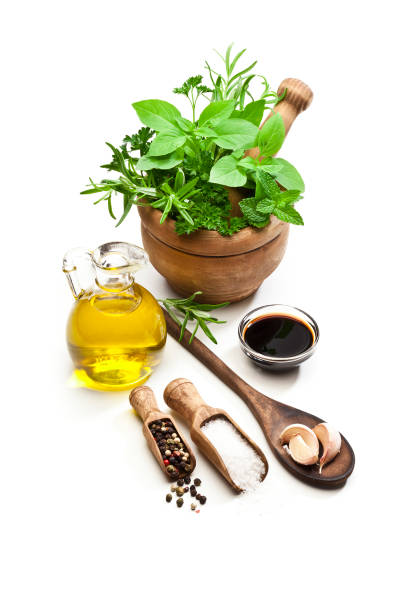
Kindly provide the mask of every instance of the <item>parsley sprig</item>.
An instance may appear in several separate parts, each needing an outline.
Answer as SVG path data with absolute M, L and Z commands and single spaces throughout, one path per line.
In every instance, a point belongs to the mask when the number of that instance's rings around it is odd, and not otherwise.
M 200 327 L 213 343 L 217 344 L 217 341 L 208 327 L 208 323 L 222 324 L 227 322 L 219 320 L 209 314 L 210 311 L 227 306 L 229 302 L 222 303 L 214 305 L 210 304 L 202 304 L 195 301 L 195 298 L 203 292 L 197 291 L 188 298 L 183 299 L 169 298 L 159 300 L 163 305 L 171 317 L 181 328 L 180 332 L 179 341 L 181 341 L 189 321 L 196 321 L 189 343 L 191 343 Z M 180 320 L 180 314 L 184 320 Z

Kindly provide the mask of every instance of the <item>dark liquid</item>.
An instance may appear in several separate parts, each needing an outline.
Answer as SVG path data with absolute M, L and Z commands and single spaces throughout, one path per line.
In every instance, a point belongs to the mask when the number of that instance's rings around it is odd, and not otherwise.
M 299 320 L 288 316 L 280 315 L 267 315 L 254 320 L 249 324 L 244 333 L 244 338 L 246 342 L 253 350 L 266 356 L 270 356 L 284 358 L 301 354 L 312 346 L 314 341 L 314 335 L 308 326 Z

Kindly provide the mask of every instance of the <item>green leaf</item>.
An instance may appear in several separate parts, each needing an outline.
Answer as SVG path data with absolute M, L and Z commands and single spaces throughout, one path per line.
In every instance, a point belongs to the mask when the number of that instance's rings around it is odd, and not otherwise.
M 200 127 L 206 124 L 209 126 L 213 126 L 222 121 L 226 120 L 230 116 L 234 109 L 234 100 L 225 100 L 223 101 L 213 102 L 206 106 L 202 112 L 198 120 L 198 124 Z
M 273 177 L 262 169 L 258 168 L 256 173 L 256 177 L 260 184 L 264 192 L 270 199 L 275 200 L 279 197 L 281 192 L 279 187 Z
M 132 106 L 136 111 L 141 122 L 151 128 L 157 131 L 163 131 L 171 129 L 176 123 L 176 119 L 181 118 L 181 114 L 175 106 L 165 101 L 153 99 L 136 102 Z
M 180 147 L 185 143 L 187 137 L 181 130 L 174 128 L 168 131 L 162 132 L 158 134 L 151 144 L 149 151 L 149 156 L 159 156 L 166 155 L 174 151 Z
M 285 136 L 285 127 L 281 115 L 277 113 L 270 117 L 258 133 L 257 143 L 263 156 L 272 156 L 276 154 L 282 146 Z
M 272 200 L 268 198 L 264 198 L 258 202 L 256 209 L 259 212 L 265 213 L 270 215 L 276 207 L 276 203 Z
M 174 182 L 174 190 L 177 192 L 182 188 L 185 182 L 185 176 L 183 171 L 180 167 L 176 172 L 176 176 Z
M 191 132 L 194 128 L 194 124 L 190 121 L 182 117 L 180 117 L 175 119 L 175 122 L 180 129 L 184 132 L 187 133 L 191 133 Z
M 208 138 L 215 137 L 218 135 L 216 133 L 212 128 L 205 126 L 198 128 L 194 131 L 195 135 Z
M 246 105 L 243 111 L 241 111 L 241 118 L 251 122 L 258 127 L 263 117 L 265 106 L 265 100 L 257 100 Z
M 216 162 L 212 168 L 210 174 L 210 182 L 232 187 L 237 187 L 242 186 L 246 183 L 247 179 L 245 171 L 237 165 L 237 160 L 230 155 L 223 157 Z
M 289 204 L 284 204 L 282 205 L 276 206 L 272 214 L 281 220 L 285 222 L 290 223 L 297 225 L 304 225 L 303 219 L 298 211 Z
M 257 166 L 256 162 L 252 157 L 248 155 L 249 156 L 244 157 L 238 161 L 238 167 L 241 167 L 248 171 L 249 170 L 254 170 Z
M 163 156 L 152 156 L 146 155 L 140 158 L 135 168 L 140 171 L 147 171 L 155 168 L 160 169 L 169 169 L 174 167 L 178 165 L 182 162 L 184 155 L 183 149 L 177 149 L 177 150 L 167 155 Z
M 257 209 L 258 199 L 254 198 L 247 198 L 240 201 L 239 205 L 244 216 L 247 220 L 250 225 L 260 228 L 265 227 L 270 221 L 270 216 L 264 213 L 258 212 Z
M 265 160 L 265 165 L 262 164 L 262 169 L 274 176 L 281 185 L 287 189 L 295 189 L 303 192 L 305 188 L 304 182 L 295 167 L 285 160 L 280 158 L 278 158 Z
M 288 190 L 281 192 L 279 195 L 278 202 L 279 207 L 283 204 L 293 204 L 301 199 L 300 192 L 299 190 Z
M 258 132 L 257 127 L 250 122 L 242 119 L 227 119 L 213 127 L 218 136 L 214 140 L 217 145 L 225 149 L 234 149 L 251 146 L 254 142 Z

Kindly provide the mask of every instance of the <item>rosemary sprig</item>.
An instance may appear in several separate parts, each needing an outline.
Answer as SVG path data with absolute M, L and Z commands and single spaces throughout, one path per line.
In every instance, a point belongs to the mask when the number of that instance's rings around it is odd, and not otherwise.
M 191 343 L 200 327 L 210 340 L 217 345 L 217 341 L 208 327 L 208 323 L 222 324 L 227 322 L 222 321 L 208 314 L 211 311 L 228 305 L 229 301 L 215 305 L 211 304 L 203 304 L 195 302 L 195 298 L 203 292 L 198 290 L 188 298 L 182 299 L 171 298 L 161 299 L 157 300 L 162 303 L 171 317 L 181 328 L 180 332 L 179 341 L 181 341 L 189 321 L 196 321 L 189 343 Z M 183 316 L 183 321 L 178 317 L 181 315 Z

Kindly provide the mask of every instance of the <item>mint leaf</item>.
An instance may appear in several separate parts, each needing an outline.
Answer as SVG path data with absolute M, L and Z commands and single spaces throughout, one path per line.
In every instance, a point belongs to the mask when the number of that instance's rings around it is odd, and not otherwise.
M 135 102 L 132 106 L 136 111 L 141 122 L 147 126 L 159 132 L 171 129 L 176 123 L 176 119 L 181 118 L 181 114 L 175 106 L 165 101 L 154 99 Z
M 202 112 L 198 120 L 198 124 L 200 127 L 207 123 L 209 126 L 213 126 L 222 121 L 228 119 L 233 111 L 235 105 L 234 100 L 225 100 L 223 101 L 213 102 L 206 106 Z
M 278 203 L 279 207 L 282 204 L 293 204 L 301 199 L 300 192 L 299 190 L 288 190 L 284 191 L 279 194 Z
M 268 158 L 262 166 L 263 170 L 273 175 L 280 184 L 287 189 L 295 189 L 301 192 L 305 191 L 305 185 L 299 173 L 294 166 L 285 160 L 280 158 L 270 159 Z
M 277 113 L 270 117 L 258 133 L 257 143 L 263 156 L 272 156 L 276 154 L 282 146 L 285 136 L 285 127 L 281 115 Z
M 247 198 L 240 201 L 239 205 L 243 214 L 245 218 L 249 224 L 258 228 L 264 227 L 268 224 L 270 220 L 270 215 L 259 212 L 256 210 L 258 201 L 255 197 L 252 198 Z
M 180 147 L 185 143 L 187 137 L 181 130 L 174 128 L 171 130 L 159 133 L 156 137 L 151 144 L 149 151 L 149 156 L 159 156 L 166 155 L 174 151 Z
M 265 198 L 257 202 L 258 203 L 256 209 L 259 212 L 265 213 L 270 215 L 274 210 L 276 206 L 276 202 L 270 199 L 266 198 Z
M 230 155 L 223 157 L 216 162 L 212 168 L 210 174 L 210 182 L 221 184 L 225 186 L 236 187 L 243 186 L 247 180 L 245 171 L 238 167 L 236 159 Z
M 281 220 L 285 222 L 290 223 L 297 225 L 304 225 L 303 219 L 298 211 L 289 204 L 280 204 L 275 207 L 272 214 Z
M 214 130 L 218 136 L 214 140 L 217 145 L 225 149 L 231 149 L 244 148 L 250 146 L 254 143 L 256 136 L 258 132 L 257 127 L 248 121 L 241 119 L 228 119 L 214 126 Z
M 238 161 L 238 166 L 243 168 L 247 170 L 253 170 L 255 169 L 257 165 L 255 160 L 250 156 L 246 156 Z
M 270 199 L 275 200 L 280 196 L 281 192 L 279 187 L 276 182 L 271 175 L 267 173 L 262 169 L 258 168 L 256 173 L 256 177 L 265 193 Z

